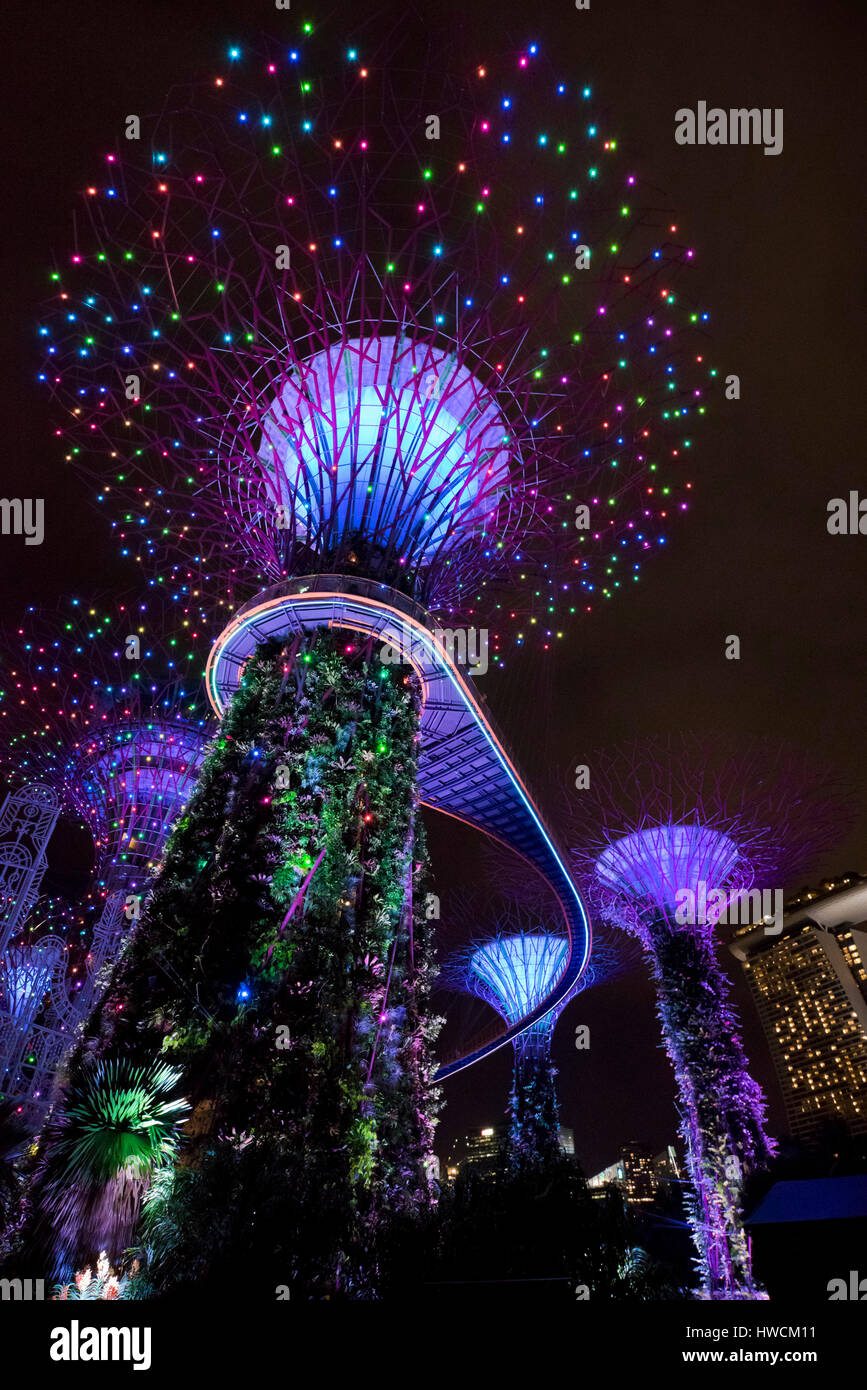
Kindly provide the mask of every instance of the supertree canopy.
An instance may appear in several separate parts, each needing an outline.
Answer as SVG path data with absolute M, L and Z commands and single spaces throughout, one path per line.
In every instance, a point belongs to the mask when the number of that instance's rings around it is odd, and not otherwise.
M 140 889 L 158 861 L 172 822 L 189 796 L 214 722 L 201 691 L 202 653 L 194 653 L 206 621 L 194 604 L 179 604 L 177 615 L 158 595 L 152 601 L 112 600 L 98 606 L 70 599 L 56 614 L 30 609 L 20 627 L 6 634 L 0 701 L 0 757 L 9 777 L 21 782 L 41 779 L 59 790 L 68 811 L 80 816 L 93 830 L 100 884 L 108 891 Z
M 240 597 L 292 575 L 347 573 L 377 577 L 417 599 L 440 619 L 496 621 L 495 644 L 538 636 L 548 648 L 572 613 L 632 582 L 691 485 L 684 473 L 710 373 L 695 327 L 708 317 L 674 288 L 692 257 L 655 188 L 646 187 L 624 158 L 609 117 L 596 111 L 590 87 L 557 78 L 534 45 L 499 62 L 413 61 L 410 23 L 400 38 L 348 47 L 327 33 L 229 51 L 210 76 L 170 96 L 161 112 L 122 132 L 84 196 L 87 230 L 52 275 L 55 292 L 40 329 L 47 348 L 43 376 L 63 409 L 67 458 L 98 478 L 100 500 L 127 508 L 114 518 L 126 547 L 173 548 Z
M 443 1076 L 517 1036 L 568 998 L 589 962 L 589 921 L 564 859 L 471 688 L 467 660 L 453 657 L 433 623 L 491 624 L 494 662 L 511 641 L 553 647 L 567 618 L 632 582 L 691 485 L 684 473 L 709 371 L 693 330 L 706 316 L 673 287 L 693 254 L 621 157 L 609 119 L 592 115 L 591 89 L 543 71 L 535 43 L 501 64 L 442 65 L 413 49 L 409 22 L 385 42 L 339 42 L 305 22 L 298 40 L 231 49 L 207 78 L 171 95 L 157 116 L 130 118 L 85 196 L 87 227 L 54 280 L 41 332 L 47 348 L 43 377 L 61 408 L 67 459 L 94 478 L 127 553 L 182 566 L 187 585 L 238 611 L 211 648 L 207 694 L 223 725 L 87 1046 L 147 1067 L 157 1048 L 176 1052 L 192 1102 L 198 1157 L 154 1183 L 152 1269 L 167 1288 L 196 1183 L 215 1194 L 233 1165 L 249 1174 L 233 1216 L 241 1239 L 277 1258 L 265 1209 L 249 1210 L 252 1171 L 295 1173 L 279 1215 L 299 1287 L 358 1292 L 376 1287 L 371 1237 L 391 1216 L 423 1207 L 434 1115 L 431 927 L 418 896 L 427 875 L 418 801 L 473 824 L 515 849 L 549 881 L 563 909 L 566 947 L 543 995 L 492 1043 L 442 1070 Z M 94 744 L 94 762 L 128 786 L 119 741 Z M 195 1257 L 213 1277 L 227 1255 L 208 1228 Z M 238 1136 L 254 1133 L 256 1150 L 239 1149 Z M 265 1041 L 287 1029 L 285 1049 Z
M 9 781 L 26 784 L 38 780 L 55 790 L 68 814 L 81 818 L 93 835 L 99 916 L 89 932 L 87 944 L 70 939 L 63 970 L 52 970 L 50 1001 L 40 1023 L 32 1010 L 26 1030 L 14 1009 L 3 1010 L 4 1091 L 45 1105 L 50 1097 L 49 1078 L 73 1033 L 90 1008 L 114 960 L 125 929 L 136 916 L 174 821 L 191 793 L 213 722 L 201 693 L 201 656 L 196 673 L 194 650 L 202 619 L 189 606 L 173 615 L 177 636 L 167 626 L 170 609 L 159 595 L 150 603 L 117 601 L 99 608 L 71 600 L 57 613 L 30 611 L 23 626 L 6 634 L 0 707 L 0 759 Z M 53 950 L 52 937 L 25 929 L 18 950 L 42 965 L 44 952 Z
M 8 947 L 0 961 L 0 999 L 4 1012 L 10 1016 L 19 1028 L 27 1028 L 41 1008 L 45 997 L 50 992 L 59 971 L 65 972 L 65 945 L 58 937 L 46 936 L 40 938 L 31 946 Z
M 569 945 L 563 935 L 534 932 L 498 935 L 468 950 L 463 972 L 464 987 L 492 1005 L 510 1024 L 516 1023 L 549 994 L 551 984 L 561 972 Z M 559 1147 L 559 1111 L 554 1070 L 550 1056 L 550 1041 L 560 1008 L 553 1010 L 513 1039 L 514 1072 L 509 1119 L 509 1150 L 514 1159 L 542 1159 L 555 1155 Z
M 691 1190 L 689 1212 L 703 1297 L 755 1297 L 747 1243 L 740 1220 L 740 1189 L 745 1172 L 765 1164 L 774 1149 L 765 1129 L 765 1103 L 760 1088 L 750 1076 L 728 983 L 715 953 L 714 928 L 744 893 L 756 887 L 782 889 L 785 877 L 834 840 L 846 808 L 832 776 L 818 773 L 810 760 L 763 740 L 735 744 L 732 740 L 684 737 L 646 741 L 589 759 L 590 787 L 570 797 L 572 857 L 588 896 L 605 920 L 631 933 L 641 944 L 653 977 L 664 1041 L 674 1070 Z

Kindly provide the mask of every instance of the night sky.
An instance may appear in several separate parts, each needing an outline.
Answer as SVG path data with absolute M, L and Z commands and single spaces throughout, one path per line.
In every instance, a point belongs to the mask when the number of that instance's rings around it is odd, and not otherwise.
M 858 424 L 865 396 L 859 359 L 863 305 L 862 96 L 863 6 L 795 0 L 721 0 L 712 6 L 689 0 L 593 0 L 587 13 L 562 0 L 532 6 L 495 0 L 433 1 L 422 6 L 426 25 L 456 34 L 456 61 L 482 62 L 489 52 L 537 41 L 569 77 L 588 81 L 618 118 L 618 137 L 646 178 L 666 191 L 697 257 L 692 293 L 711 310 L 711 345 L 720 383 L 694 451 L 694 504 L 629 595 L 575 626 L 544 666 L 528 653 L 484 677 L 484 692 L 532 783 L 556 784 L 595 747 L 646 734 L 684 729 L 777 735 L 844 770 L 858 792 L 864 783 L 865 587 L 867 537 L 827 535 L 827 501 L 867 484 Z M 89 0 L 87 4 L 5 0 L 0 18 L 5 77 L 1 127 L 5 162 L 2 367 L 6 416 L 2 493 L 46 498 L 46 538 L 42 547 L 25 547 L 21 538 L 0 537 L 3 622 L 15 622 L 27 603 L 53 603 L 60 593 L 128 589 L 137 577 L 116 556 L 116 544 L 79 477 L 65 471 L 47 397 L 37 385 L 36 321 L 52 259 L 71 245 L 71 208 L 125 114 L 155 109 L 172 83 L 209 71 L 228 46 L 252 31 L 324 18 L 328 8 L 297 1 L 288 17 L 263 0 Z M 573 1002 L 554 1036 L 564 1114 L 588 1173 L 614 1160 L 621 1141 L 639 1139 L 658 1149 L 675 1137 L 673 1089 L 646 982 L 635 972 Z M 673 113 L 702 99 L 710 105 L 784 108 L 784 150 L 776 159 L 751 146 L 677 146 Z M 450 1081 L 440 1152 L 453 1134 L 502 1117 L 511 1057 L 502 1053 Z M 444 823 L 430 826 L 434 861 L 445 905 L 467 875 L 480 882 L 478 845 Z M 783 1122 L 773 1073 L 749 998 L 733 971 L 755 1073 L 770 1093 L 772 1128 Z M 849 868 L 867 872 L 864 798 L 859 822 L 844 843 L 815 866 L 815 879 Z M 577 1022 L 591 1025 L 591 1052 L 576 1053 L 571 1039 Z M 728 372 L 740 375 L 741 400 L 724 401 L 722 381 Z M 728 633 L 741 637 L 741 661 L 723 657 Z M 347 39 L 352 15 L 372 11 L 364 5 L 345 6 Z

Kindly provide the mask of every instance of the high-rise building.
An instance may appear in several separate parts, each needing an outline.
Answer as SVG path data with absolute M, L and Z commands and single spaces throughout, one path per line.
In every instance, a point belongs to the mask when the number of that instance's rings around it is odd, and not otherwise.
M 618 1187 L 629 1204 L 645 1204 L 655 1200 L 659 1183 L 657 1163 L 650 1149 L 634 1141 L 630 1141 L 621 1147 L 619 1160 L 587 1180 L 591 1192 L 602 1192 L 611 1187 Z M 667 1151 L 673 1156 L 673 1147 Z
M 624 1191 L 628 1203 L 644 1203 L 653 1201 L 656 1191 L 657 1183 L 652 1152 L 648 1147 L 632 1142 L 622 1146 L 621 1155 L 625 1168 Z
M 506 1136 L 508 1126 L 501 1124 L 473 1130 L 455 1140 L 450 1148 L 445 1165 L 445 1175 L 448 1181 L 454 1181 L 461 1167 L 470 1164 L 489 1169 L 493 1168 Z M 558 1135 L 560 1152 L 573 1157 L 575 1153 L 574 1132 L 572 1128 L 560 1126 Z
M 828 1120 L 843 1121 L 852 1135 L 867 1134 L 867 879 L 854 873 L 824 882 L 787 903 L 780 932 L 758 925 L 740 929 L 728 946 L 742 964 L 769 1046 L 785 1102 L 788 1128 L 794 1137 L 809 1144 Z

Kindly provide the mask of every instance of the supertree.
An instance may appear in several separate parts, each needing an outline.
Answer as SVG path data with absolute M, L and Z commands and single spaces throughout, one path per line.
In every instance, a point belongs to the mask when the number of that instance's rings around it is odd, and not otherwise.
M 480 935 L 444 961 L 439 984 L 474 995 L 493 1007 L 509 1025 L 520 1024 L 550 992 L 552 984 L 562 972 L 568 952 L 568 940 L 550 912 L 535 910 L 521 903 L 505 903 L 490 910 L 497 923 L 495 932 Z M 518 1166 L 547 1163 L 559 1153 L 559 1103 L 555 1068 L 551 1056 L 551 1041 L 556 1024 L 565 1005 L 590 985 L 617 972 L 619 962 L 613 947 L 595 942 L 592 963 L 568 997 L 513 1038 L 514 1063 L 506 1151 L 509 1162 Z
M 819 772 L 810 759 L 762 739 L 745 740 L 683 736 L 642 742 L 588 758 L 589 786 L 570 797 L 572 859 L 587 893 L 603 919 L 633 935 L 641 945 L 653 979 L 664 1042 L 674 1072 L 690 1188 L 688 1210 L 703 1298 L 760 1298 L 752 1278 L 748 1245 L 741 1223 L 740 1194 L 745 1173 L 766 1164 L 775 1149 L 765 1130 L 765 1100 L 749 1071 L 728 981 L 716 957 L 715 926 L 753 885 L 782 887 L 783 879 L 833 841 L 847 812 L 833 775 Z
M 93 835 L 95 872 L 90 925 L 73 937 L 69 931 L 69 905 L 53 904 L 48 915 L 41 911 L 43 931 L 26 920 L 8 942 L 2 964 L 6 980 L 0 1015 L 5 1095 L 17 1098 L 31 1121 L 38 1122 L 50 1101 L 52 1074 L 107 980 L 128 924 L 137 918 L 172 825 L 190 795 L 214 721 L 201 695 L 201 657 L 196 671 L 193 651 L 203 618 L 181 600 L 177 610 L 157 594 L 150 602 L 115 600 L 99 608 L 72 599 L 56 612 L 30 610 L 23 625 L 5 634 L 0 702 L 0 764 L 11 783 L 51 787 L 67 815 L 80 819 Z M 46 982 L 46 989 L 26 988 L 26 1001 L 15 981 Z M 59 923 L 65 942 L 50 933 Z
M 191 1075 L 204 1079 L 194 1118 L 209 1135 L 265 1124 L 260 1091 L 241 1086 L 216 1046 L 232 1019 L 271 1082 L 273 1143 L 290 1143 L 345 1215 L 328 1279 L 347 1288 L 379 1211 L 426 1200 L 423 1170 L 432 1132 L 431 926 L 419 893 L 426 874 L 418 798 L 510 842 L 551 881 L 564 909 L 568 949 L 548 996 L 492 1045 L 501 1045 L 568 995 L 588 963 L 587 917 L 561 854 L 469 685 L 466 656 L 455 658 L 435 624 L 497 620 L 490 647 L 499 661 L 508 633 L 553 647 L 566 617 L 631 580 L 691 484 L 682 476 L 708 370 L 690 329 L 708 315 L 685 305 L 672 284 L 693 253 L 618 158 L 618 140 L 590 115 L 591 90 L 541 72 L 535 43 L 503 64 L 454 74 L 405 51 L 410 25 L 381 45 L 340 47 L 305 26 L 299 41 L 231 50 L 215 75 L 170 98 L 160 115 L 134 120 L 85 194 L 88 228 L 66 268 L 53 271 L 56 293 L 41 328 L 48 352 L 43 377 L 64 409 L 68 460 L 98 478 L 101 501 L 122 500 L 122 545 L 145 559 L 169 550 L 223 603 L 247 600 L 211 650 L 207 689 L 224 731 L 190 808 L 191 835 L 178 837 L 117 988 L 107 1046 L 133 1046 L 131 1026 L 143 1007 L 160 1016 Z M 154 949 L 196 981 L 198 1014 L 175 992 L 145 990 Z M 292 1042 L 279 1055 L 262 1040 L 283 1026 Z

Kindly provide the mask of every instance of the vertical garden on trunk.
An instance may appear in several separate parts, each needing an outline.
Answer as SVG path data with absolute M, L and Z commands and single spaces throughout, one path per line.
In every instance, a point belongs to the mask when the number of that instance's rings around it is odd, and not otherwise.
M 376 1286 L 375 1242 L 384 1224 L 425 1208 L 434 1116 L 432 1044 L 438 1027 L 427 1002 L 434 966 L 423 898 L 427 866 L 415 784 L 420 693 L 407 669 L 383 664 L 372 644 L 359 646 L 350 634 L 322 633 L 258 647 L 203 767 L 195 793 L 172 835 L 152 895 L 70 1065 L 59 1130 L 94 1057 L 150 1063 L 158 1056 L 178 1069 L 192 1113 L 178 1159 L 156 1167 L 142 1209 L 126 1234 L 148 1252 L 143 1282 L 154 1292 L 185 1282 L 228 1279 L 241 1263 L 298 1289 L 362 1293 Z M 50 1197 L 56 1141 L 48 1134 L 38 1181 L 58 1269 L 95 1255 L 60 1236 Z

